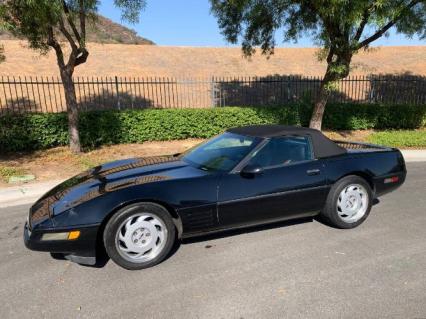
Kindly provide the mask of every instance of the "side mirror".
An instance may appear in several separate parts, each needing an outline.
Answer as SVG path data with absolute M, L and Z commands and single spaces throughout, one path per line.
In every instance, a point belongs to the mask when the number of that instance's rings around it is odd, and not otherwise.
M 249 164 L 242 169 L 240 174 L 244 177 L 254 177 L 255 175 L 259 175 L 263 173 L 264 170 L 263 169 L 261 166 L 257 165 L 256 164 L 252 165 Z

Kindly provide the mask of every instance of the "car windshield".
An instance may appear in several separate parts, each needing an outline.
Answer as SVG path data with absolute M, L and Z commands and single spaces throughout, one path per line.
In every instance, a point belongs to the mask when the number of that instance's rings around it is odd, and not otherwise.
M 192 165 L 204 170 L 228 171 L 234 168 L 260 141 L 260 138 L 245 136 L 226 132 L 194 148 L 189 150 L 184 154 L 182 159 Z

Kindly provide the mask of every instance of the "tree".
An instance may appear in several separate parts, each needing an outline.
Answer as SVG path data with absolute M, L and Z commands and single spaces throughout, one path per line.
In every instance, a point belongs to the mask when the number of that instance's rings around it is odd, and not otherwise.
M 55 52 L 64 89 L 68 116 L 70 144 L 71 151 L 80 153 L 81 149 L 78 126 L 78 108 L 72 76 L 76 67 L 87 62 L 89 53 L 86 43 L 86 24 L 96 21 L 99 1 L 95 0 L 2 0 L 0 4 L 0 18 L 3 26 L 17 36 L 28 40 L 30 47 L 45 54 L 52 48 Z M 122 10 L 122 18 L 131 22 L 137 22 L 140 11 L 145 7 L 145 0 L 114 0 L 114 4 Z
M 319 58 L 326 61 L 327 67 L 320 86 L 320 90 L 315 100 L 310 124 L 312 128 L 321 129 L 324 111 L 331 90 L 336 87 L 337 81 L 342 79 L 349 74 L 352 57 L 361 49 L 367 49 L 372 42 L 385 35 L 392 27 L 398 32 L 410 37 L 418 34 L 422 39 L 426 38 L 426 0 L 421 0 L 211 0 L 212 12 L 217 18 L 220 29 L 229 42 L 237 43 L 241 37 L 244 55 L 249 56 L 255 52 L 255 47 L 260 46 L 263 54 L 272 54 L 275 46 L 274 34 L 278 30 L 282 30 L 284 35 L 284 41 L 297 41 L 301 36 L 309 35 L 321 48 Z

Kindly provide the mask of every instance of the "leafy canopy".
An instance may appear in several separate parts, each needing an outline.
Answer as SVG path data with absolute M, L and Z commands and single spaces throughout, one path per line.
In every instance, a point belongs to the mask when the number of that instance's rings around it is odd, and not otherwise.
M 49 50 L 51 36 L 57 37 L 61 32 L 70 43 L 71 40 L 81 47 L 85 47 L 86 20 L 89 22 L 94 22 L 97 16 L 98 8 L 100 1 L 96 0 L 7 0 L 1 1 L 0 8 L 0 16 L 3 26 L 17 36 L 26 38 L 29 42 L 30 47 L 44 53 Z M 146 4 L 145 0 L 114 0 L 115 6 L 121 9 L 122 15 L 122 19 L 132 22 L 137 22 L 140 12 Z
M 421 0 L 210 0 L 212 5 L 212 12 L 218 19 L 219 26 L 227 40 L 232 43 L 237 43 L 241 37 L 243 49 L 246 55 L 252 54 L 255 47 L 260 46 L 263 53 L 271 54 L 276 44 L 274 35 L 277 30 L 283 30 L 283 41 L 296 41 L 301 37 L 307 35 L 314 39 L 315 43 L 325 49 L 324 59 L 331 50 L 337 56 L 355 52 L 362 48 L 366 48 L 373 41 L 386 34 L 390 28 L 395 27 L 396 31 L 411 37 L 417 34 L 421 39 L 426 39 L 426 0 Z

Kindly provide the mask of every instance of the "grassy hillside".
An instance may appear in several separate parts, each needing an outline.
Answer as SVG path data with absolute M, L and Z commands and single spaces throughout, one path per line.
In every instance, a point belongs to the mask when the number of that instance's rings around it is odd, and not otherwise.
M 180 77 L 233 76 L 262 76 L 274 74 L 287 75 L 321 76 L 325 70 L 325 64 L 317 61 L 315 48 L 279 48 L 269 59 L 257 54 L 250 60 L 243 58 L 240 48 L 174 47 L 169 47 L 149 45 L 134 45 L 89 43 L 90 56 L 86 64 L 76 69 L 76 76 L 130 76 L 134 77 L 151 76 Z M 399 74 L 410 73 L 426 76 L 426 46 L 411 47 L 386 47 L 376 48 L 369 52 L 362 52 L 353 58 L 353 66 L 352 75 L 380 74 Z M 6 61 L 0 65 L 0 75 L 58 76 L 58 70 L 54 53 L 50 52 L 47 56 L 41 56 L 36 52 L 25 47 L 26 43 L 22 41 L 1 41 L 5 46 Z
M 95 24 L 88 24 L 88 42 L 102 43 L 113 44 L 142 44 L 151 45 L 155 43 L 150 40 L 146 39 L 137 35 L 135 31 L 114 22 L 109 19 L 99 15 Z M 0 40 L 11 40 L 15 39 L 13 35 L 6 31 L 0 29 Z

